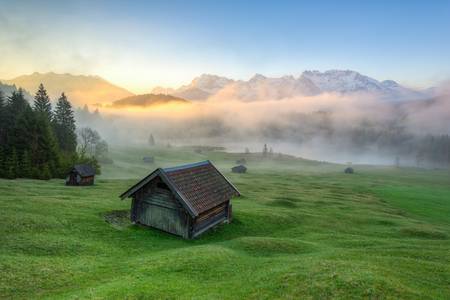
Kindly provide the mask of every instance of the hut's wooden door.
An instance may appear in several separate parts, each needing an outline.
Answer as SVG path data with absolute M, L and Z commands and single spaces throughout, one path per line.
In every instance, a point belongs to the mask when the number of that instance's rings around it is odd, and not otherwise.
M 173 204 L 173 200 L 168 195 L 163 197 L 159 194 L 153 194 L 142 202 L 137 218 L 138 222 L 176 235 L 185 236 L 187 233 L 187 222 L 185 213 L 177 205 Z
M 76 178 L 77 174 L 72 172 L 72 173 L 69 174 L 68 183 L 70 185 L 77 185 L 77 183 Z

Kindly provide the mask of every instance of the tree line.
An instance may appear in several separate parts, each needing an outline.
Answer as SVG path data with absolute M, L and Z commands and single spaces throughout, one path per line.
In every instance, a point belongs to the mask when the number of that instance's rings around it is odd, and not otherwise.
M 414 161 L 416 167 L 450 168 L 450 137 L 448 134 L 434 135 L 430 134 L 424 135 L 415 135 L 407 131 L 403 126 L 395 125 L 389 125 L 383 130 L 361 127 L 354 129 L 351 133 L 351 143 L 354 148 L 363 152 L 375 147 L 381 153 L 386 154 L 390 154 L 394 157 L 396 157 L 396 164 L 399 164 L 397 160 L 404 158 Z
M 99 171 L 99 166 L 94 156 L 89 156 L 84 153 L 77 152 L 77 141 L 76 124 L 72 107 L 64 92 L 58 99 L 53 109 L 46 90 L 41 83 L 34 97 L 34 102 L 31 106 L 24 96 L 23 90 L 19 89 L 13 92 L 9 97 L 4 97 L 0 90 L 0 178 L 30 178 L 39 179 L 64 178 L 72 166 L 77 163 L 87 163 L 92 165 Z

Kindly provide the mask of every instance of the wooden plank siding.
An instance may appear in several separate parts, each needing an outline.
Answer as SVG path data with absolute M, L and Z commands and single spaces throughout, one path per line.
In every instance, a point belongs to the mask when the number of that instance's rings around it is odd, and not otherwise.
M 204 232 L 210 228 L 227 220 L 228 216 L 228 201 L 203 213 L 197 217 L 194 221 L 191 235 L 194 237 L 199 235 Z
M 143 202 L 142 207 L 138 214 L 137 218 L 139 223 L 159 229 L 167 232 L 185 237 L 188 237 L 188 226 L 187 215 L 181 210 L 173 209 L 161 206 Z
M 142 189 L 137 192 L 133 200 L 131 217 L 132 221 L 138 223 L 149 226 L 177 235 L 187 238 L 189 238 L 189 221 L 186 213 L 179 202 L 175 198 L 171 191 L 158 186 L 161 182 L 158 180 L 150 183 Z

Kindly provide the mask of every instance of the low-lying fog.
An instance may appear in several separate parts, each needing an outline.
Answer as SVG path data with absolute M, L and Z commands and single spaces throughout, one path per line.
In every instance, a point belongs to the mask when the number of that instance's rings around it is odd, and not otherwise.
M 385 101 L 367 94 L 338 95 L 334 94 L 273 100 L 246 102 L 220 97 L 216 97 L 204 102 L 194 102 L 190 104 L 170 104 L 156 107 L 119 109 L 105 108 L 100 110 L 100 115 L 89 114 L 80 110 L 77 115 L 80 126 L 90 126 L 98 130 L 103 137 L 112 145 L 148 144 L 149 134 L 153 135 L 157 143 L 164 145 L 204 145 L 225 146 L 229 151 L 244 152 L 247 147 L 250 152 L 261 152 L 264 144 L 273 149 L 274 153 L 286 153 L 310 159 L 344 163 L 392 164 L 399 159 L 402 165 L 419 165 L 436 167 L 449 162 L 448 137 L 442 136 L 450 134 L 450 93 L 445 85 L 440 90 L 440 96 L 432 99 L 396 102 Z

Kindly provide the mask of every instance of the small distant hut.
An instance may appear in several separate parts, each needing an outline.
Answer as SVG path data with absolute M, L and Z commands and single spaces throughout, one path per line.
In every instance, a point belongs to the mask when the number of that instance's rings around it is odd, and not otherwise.
M 238 165 L 240 166 L 236 166 L 231 169 L 233 173 L 246 173 L 247 169 L 244 165 Z
M 146 156 L 144 157 L 143 158 L 143 162 L 146 163 L 154 163 L 154 157 L 150 156 Z
M 68 174 L 66 180 L 66 185 L 77 186 L 82 186 L 93 185 L 94 183 L 95 174 L 95 170 L 91 165 L 85 164 L 78 164 L 80 165 L 75 165 Z
M 131 221 L 137 223 L 149 226 L 189 239 L 195 238 L 218 224 L 231 221 L 232 215 L 232 207 L 230 199 L 234 196 L 240 196 L 239 192 L 216 168 L 209 160 L 196 163 L 169 168 L 158 168 L 121 195 L 121 199 L 132 197 L 131 212 Z
M 352 167 L 348 167 L 343 171 L 347 174 L 353 174 L 354 173 L 354 169 Z
M 240 159 L 236 160 L 236 164 L 241 165 L 245 165 L 247 163 L 245 158 Z

